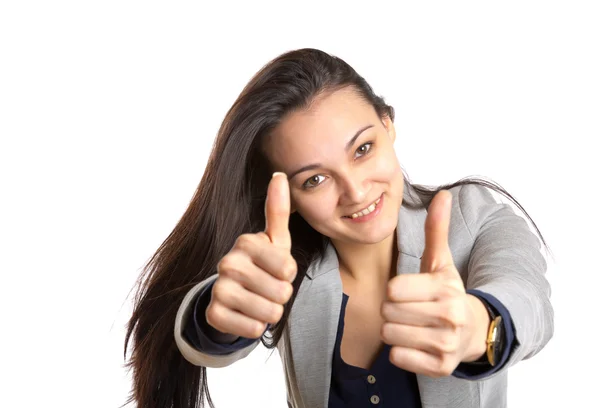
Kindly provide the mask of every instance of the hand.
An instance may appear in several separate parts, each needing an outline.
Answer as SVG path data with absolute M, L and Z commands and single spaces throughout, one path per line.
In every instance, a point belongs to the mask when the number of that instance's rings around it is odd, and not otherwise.
M 479 299 L 466 293 L 461 277 L 454 264 L 448 242 L 452 195 L 444 189 L 434 197 L 429 207 L 425 225 L 425 249 L 421 260 L 420 273 L 399 275 L 388 281 L 387 301 L 383 303 L 381 311 L 384 322 L 381 333 L 383 341 L 392 346 L 390 353 L 390 361 L 395 365 L 408 371 L 433 377 L 450 376 L 461 361 L 475 361 L 485 352 L 486 346 L 485 341 L 490 320 L 485 308 Z
M 264 332 L 268 323 L 275 324 L 281 319 L 285 305 L 293 293 L 292 283 L 297 273 L 297 265 L 291 254 L 291 238 L 288 226 L 290 211 L 290 193 L 287 177 L 281 173 L 276 173 L 269 183 L 265 207 L 266 219 L 266 231 L 254 234 L 244 234 L 239 237 L 230 252 L 221 259 L 218 265 L 218 277 L 213 285 L 211 301 L 206 311 L 207 322 L 218 331 L 248 338 L 259 338 Z

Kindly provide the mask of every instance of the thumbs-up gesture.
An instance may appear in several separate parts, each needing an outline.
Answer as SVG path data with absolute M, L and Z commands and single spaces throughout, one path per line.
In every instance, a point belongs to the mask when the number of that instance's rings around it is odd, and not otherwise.
M 421 259 L 420 273 L 397 275 L 388 282 L 387 299 L 382 305 L 381 311 L 384 322 L 381 332 L 382 340 L 392 346 L 390 353 L 390 361 L 397 366 L 411 372 L 436 377 L 451 375 L 460 362 L 476 361 L 485 351 L 486 347 L 485 340 L 490 320 L 485 307 L 478 298 L 466 293 L 462 280 L 454 264 L 448 241 L 452 194 L 444 189 L 434 197 L 429 207 L 425 225 L 425 249 Z
M 266 220 L 266 228 L 264 232 L 253 234 L 244 234 L 239 237 L 230 252 L 225 255 L 218 264 L 218 277 L 213 286 L 211 301 L 206 311 L 207 322 L 220 332 L 248 338 L 259 338 L 263 333 L 268 323 L 275 324 L 281 319 L 285 304 L 291 297 L 293 290 L 292 284 L 297 272 L 297 265 L 291 254 L 291 238 L 288 226 L 290 211 L 290 194 L 288 180 L 284 173 L 275 173 L 269 184 L 265 206 Z

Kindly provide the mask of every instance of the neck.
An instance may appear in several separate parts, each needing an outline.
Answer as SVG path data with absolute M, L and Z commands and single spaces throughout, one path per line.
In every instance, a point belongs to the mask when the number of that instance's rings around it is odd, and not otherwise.
M 396 275 L 396 265 L 398 253 L 396 235 L 396 230 L 395 232 L 379 243 L 367 245 L 338 242 L 332 242 L 335 248 L 338 256 L 340 268 L 340 273 L 346 277 L 354 280 L 358 283 L 367 285 L 374 284 L 378 285 L 389 281 L 390 277 Z

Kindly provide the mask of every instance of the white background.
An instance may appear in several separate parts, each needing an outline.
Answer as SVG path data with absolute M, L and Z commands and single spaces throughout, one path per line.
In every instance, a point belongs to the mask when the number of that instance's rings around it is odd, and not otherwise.
M 316 47 L 346 59 L 396 109 L 397 149 L 401 162 L 414 182 L 439 185 L 469 175 L 485 175 L 500 183 L 521 202 L 540 227 L 555 254 L 548 273 L 553 289 L 556 329 L 554 338 L 539 355 L 510 369 L 509 406 L 597 406 L 598 348 L 597 278 L 599 271 L 598 163 L 600 127 L 600 12 L 595 1 L 420 2 L 411 4 L 393 2 L 373 4 L 285 2 L 203 5 L 197 3 L 108 1 L 4 1 L 0 7 L 0 207 L 1 334 L 0 407 L 116 407 L 124 402 L 131 384 L 122 366 L 124 326 L 132 307 L 128 294 L 143 266 L 182 215 L 200 179 L 213 141 L 223 116 L 246 82 L 262 65 L 284 51 L 302 47 Z M 285 407 L 285 390 L 279 358 L 262 348 L 230 368 L 209 371 L 209 383 L 218 407 Z

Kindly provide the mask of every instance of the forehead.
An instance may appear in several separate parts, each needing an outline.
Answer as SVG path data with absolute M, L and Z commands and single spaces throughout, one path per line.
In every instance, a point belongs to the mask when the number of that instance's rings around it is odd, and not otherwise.
M 273 131 L 267 141 L 266 152 L 270 159 L 278 168 L 286 170 L 290 164 L 318 161 L 336 152 L 343 153 L 346 142 L 361 128 L 369 124 L 378 125 L 379 119 L 373 107 L 363 99 L 351 88 L 345 88 L 322 95 L 315 99 L 309 108 L 290 113 L 282 121 Z

